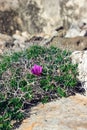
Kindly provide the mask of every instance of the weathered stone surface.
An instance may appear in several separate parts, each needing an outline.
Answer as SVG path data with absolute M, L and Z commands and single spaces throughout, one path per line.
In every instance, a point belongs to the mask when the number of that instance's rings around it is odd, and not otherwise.
M 18 15 L 19 15 L 17 9 L 18 11 L 19 5 L 18 0 L 12 0 L 14 1 L 10 0 L 2 0 L 4 1 L 0 0 L 0 33 L 2 33 L 11 35 L 16 32 L 14 31 L 18 29 L 21 30 L 20 23 L 19 24 L 20 20 L 20 19 Z
M 81 51 L 82 50 L 86 50 L 87 48 L 87 38 L 86 37 L 82 37 L 68 38 L 63 38 L 56 36 L 52 37 L 47 43 L 48 46 L 54 46 L 64 50 L 65 49 L 73 51 L 77 50 Z
M 81 95 L 77 95 L 68 98 L 64 98 L 53 102 L 48 103 L 44 105 L 40 104 L 32 109 L 30 118 L 27 119 L 23 121 L 22 125 L 17 129 L 15 130 L 87 130 L 87 101 L 87 97 Z
M 19 51 L 27 48 L 28 46 L 29 48 L 29 45 L 27 41 L 33 36 L 30 36 L 30 34 L 26 32 L 24 32 L 16 31 L 15 35 L 14 33 L 12 37 L 14 41 L 14 46 L 12 48 L 13 51 Z
M 87 10 L 86 12 L 87 9 L 85 5 L 87 4 L 87 1 L 85 0 L 72 0 L 74 1 L 70 0 L 61 0 L 61 15 L 64 22 L 64 26 L 67 28 L 70 27 L 71 23 L 84 23 L 82 22 L 87 23 L 87 16 L 86 18 L 87 14 Z
M 34 36 L 36 35 L 30 35 L 29 33 L 25 32 L 16 31 L 16 33 L 11 37 L 7 35 L 1 34 L 0 48 L 1 50 L 0 52 L 5 52 L 6 48 L 10 51 L 10 50 L 13 51 L 18 51 L 16 50 L 20 51 L 22 48 L 22 50 L 27 48 L 32 45 L 50 46 L 54 46 L 64 50 L 65 49 L 73 51 L 80 50 L 78 51 L 86 50 L 87 48 L 87 39 L 86 37 L 82 37 L 68 38 L 61 37 L 57 36 L 56 32 L 55 31 L 53 35 L 52 33 L 53 36 L 41 34 L 39 35 Z M 11 39 L 8 40 L 6 37 L 6 36 Z M 59 34 L 62 35 L 62 34 L 63 33 Z M 2 39 L 3 37 L 3 41 Z
M 24 32 L 16 31 L 15 35 L 14 33 L 12 37 L 14 40 L 17 40 L 22 43 L 26 42 L 26 40 L 28 40 L 32 37 L 26 32 Z
M 30 32 L 32 34 L 39 33 L 43 32 L 47 34 L 51 34 L 54 29 L 61 27 L 59 26 L 64 26 L 67 30 L 71 25 L 72 23 L 79 24 L 79 25 L 84 23 L 87 24 L 87 7 L 86 9 L 87 1 L 85 0 L 49 0 L 51 1 L 43 0 L 4 0 L 0 0 L 0 24 L 1 32 L 10 34 L 15 32 L 15 30 L 20 29 L 18 30 L 26 31 Z M 9 30 L 9 31 L 6 30 L 10 29 Z M 3 25 L 4 23 L 4 27 Z
M 82 25 L 78 25 L 72 24 L 70 28 L 69 27 L 69 31 L 68 29 L 67 32 L 65 36 L 67 38 L 68 38 L 71 37 L 69 38 L 80 36 L 86 36 L 87 30 L 87 25 L 83 25 L 82 23 Z
M 71 56 L 72 58 L 72 62 L 74 63 L 78 63 L 78 70 L 79 74 L 78 78 L 81 82 L 83 87 L 84 87 L 86 91 L 86 96 L 87 94 L 87 51 L 76 51 L 74 52 L 73 52 Z
M 11 35 L 16 32 L 14 31 L 16 30 L 21 30 L 21 29 L 18 19 L 19 21 L 18 14 L 18 13 L 12 10 L 8 10 L 10 11 L 3 11 L 5 12 L 1 11 L 0 12 L 0 33 Z
M 2 0 L 4 1 L 0 0 L 0 11 L 4 11 L 3 12 L 7 10 L 13 9 L 17 9 L 19 7 L 18 0 L 12 0 L 14 1 L 10 0 Z
M 5 48 L 11 48 L 9 47 L 13 46 L 13 41 L 12 37 L 9 36 L 4 34 L 0 34 L 0 54 L 2 54 L 4 52 Z

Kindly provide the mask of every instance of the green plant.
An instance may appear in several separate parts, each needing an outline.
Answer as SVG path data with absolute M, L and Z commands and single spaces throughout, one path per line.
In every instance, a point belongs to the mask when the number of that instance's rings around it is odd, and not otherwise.
M 21 121 L 25 116 L 25 106 L 32 106 L 32 104 L 40 102 L 45 103 L 59 97 L 66 97 L 70 95 L 72 95 L 72 91 L 75 92 L 75 86 L 76 88 L 78 83 L 77 76 L 78 75 L 77 68 L 77 64 L 73 65 L 69 56 L 70 56 L 71 53 L 67 51 L 63 51 L 55 47 L 47 48 L 39 46 L 32 46 L 32 47 L 22 52 L 17 53 L 13 53 L 11 56 L 5 55 L 2 59 L 2 60 L 0 64 L 0 130 L 8 130 L 12 129 L 15 123 Z M 36 64 L 43 67 L 40 75 L 35 75 L 31 73 L 31 68 Z

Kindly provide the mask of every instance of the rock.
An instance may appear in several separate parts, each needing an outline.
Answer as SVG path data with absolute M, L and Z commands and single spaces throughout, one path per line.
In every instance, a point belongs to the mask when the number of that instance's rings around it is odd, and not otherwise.
M 11 49 L 14 51 L 19 51 L 24 49 L 25 47 L 26 49 L 26 42 L 33 36 L 30 36 L 30 34 L 26 32 L 21 32 L 17 30 L 15 34 L 14 33 L 12 37 L 14 40 L 14 47 Z
M 0 55 L 4 54 L 3 53 L 3 52 L 0 48 Z
M 76 29 L 73 28 L 68 30 L 66 35 L 65 36 L 66 38 L 71 37 L 76 37 L 80 35 L 80 31 L 79 31 Z
M 0 1 L 0 19 L 1 31 L 2 33 L 6 33 L 11 35 L 12 32 L 12 35 L 15 31 L 16 30 L 28 31 L 29 33 L 34 34 L 44 32 L 47 34 L 51 34 L 52 31 L 58 27 L 60 27 L 62 24 L 63 23 L 61 19 L 60 12 L 60 3 L 59 5 L 60 0 L 55 1 L 57 0 L 52 1 L 52 0 L 49 2 L 48 0 L 48 4 L 46 0 L 45 1 L 39 0 L 22 0 L 23 1 L 17 0 L 10 1 L 6 0 L 2 0 L 4 1 Z M 48 11 L 48 9 L 50 5 L 50 9 Z M 8 23 L 8 26 L 6 26 L 6 23 Z M 54 20 L 55 18 L 55 22 Z
M 0 0 L 0 32 L 9 34 L 10 35 L 14 34 L 16 30 L 19 30 L 23 32 L 26 31 L 31 34 L 43 33 L 47 34 L 51 34 L 54 29 L 59 28 L 62 26 L 67 29 L 69 29 L 72 23 L 80 24 L 81 22 L 84 23 L 84 22 L 87 23 L 87 7 L 86 9 L 87 1 L 85 0 L 81 1 L 81 0 L 60 0 L 49 0 L 51 1 L 43 0 L 5 0 Z
M 70 29 L 66 32 L 68 33 L 64 36 L 67 38 L 74 38 L 80 36 L 86 36 L 87 31 L 85 30 L 81 31 L 81 32 L 75 29 Z
M 81 51 L 82 50 L 86 50 L 87 48 L 87 38 L 86 37 L 82 37 L 68 38 L 62 38 L 57 36 L 53 36 L 55 37 L 50 37 L 52 38 L 48 39 L 45 45 L 50 46 L 58 47 L 59 48 L 65 50 L 65 49 L 68 50 L 73 51 L 77 50 Z
M 31 114 L 30 118 L 24 120 L 19 128 L 15 129 L 18 130 L 87 130 L 87 101 L 87 97 L 80 95 L 77 94 L 76 96 L 72 96 L 68 98 L 63 98 L 59 100 L 54 101 L 43 105 L 41 104 L 40 104 L 35 107 L 31 109 Z
M 1 11 L 5 12 L 3 11 L 14 9 L 15 10 L 19 7 L 18 0 L 12 0 L 14 1 L 10 0 L 2 0 L 4 1 L 0 0 L 0 11 Z
M 17 41 L 25 42 L 26 40 L 26 38 L 20 35 L 16 34 L 15 34 L 12 36 L 14 40 L 19 40 Z
M 79 35 L 80 36 L 86 36 L 87 30 L 82 30 Z
M 65 36 L 66 38 L 70 38 L 68 37 L 73 38 L 79 36 L 85 36 L 85 35 L 87 31 L 87 25 L 84 25 L 82 22 L 82 26 L 80 23 L 80 25 L 72 24 L 70 28 L 67 32 Z
M 55 1 L 57 0 L 52 1 L 52 0 L 49 2 L 48 0 L 48 4 L 46 0 L 45 1 L 39 0 L 22 0 L 23 1 L 17 0 L 10 1 L 6 0 L 2 0 L 4 1 L 0 1 L 0 17 L 1 15 L 0 23 L 1 31 L 2 33 L 6 33 L 11 35 L 12 32 L 12 35 L 15 31 L 16 30 L 28 31 L 29 33 L 34 34 L 44 32 L 48 34 L 51 34 L 51 30 L 52 31 L 56 28 L 61 26 L 62 24 L 62 20 L 60 18 L 60 10 L 59 0 Z M 6 26 L 6 23 L 8 23 L 8 26 Z M 50 9 L 49 6 L 51 7 Z M 49 9 L 48 11 L 48 7 Z M 55 18 L 55 22 L 54 20 Z M 58 15 L 55 15 L 56 14 Z
M 17 12 L 14 10 L 13 10 L 9 9 L 11 10 L 0 11 L 0 33 L 11 35 L 15 33 L 15 30 L 21 30 L 21 29 L 20 25 L 18 21 L 19 17 L 18 16 L 18 12 Z M 8 3 L 8 2 L 7 1 L 7 3 Z
M 76 51 L 74 52 L 73 52 L 71 56 L 73 64 L 74 63 L 78 63 L 78 70 L 79 74 L 78 78 L 81 82 L 82 85 L 85 89 L 87 94 L 87 51 Z
M 31 37 L 31 35 L 29 33 L 25 32 L 21 32 L 17 30 L 16 29 L 16 33 L 12 35 L 13 39 L 16 40 L 22 41 L 25 42 L 25 41 L 30 39 Z
M 64 27 L 67 29 L 69 29 L 72 23 L 76 23 L 77 24 L 84 21 L 87 23 L 87 16 L 86 18 L 87 14 L 87 10 L 86 12 L 87 9 L 85 5 L 87 4 L 87 1 L 86 0 L 80 1 L 82 0 L 72 0 L 74 1 L 70 0 L 65 0 L 67 1 L 61 0 L 60 2 L 61 8 L 60 9 L 62 18 L 64 22 L 62 23 L 64 23 Z
M 26 32 L 22 32 L 21 35 L 27 39 L 25 40 L 29 40 L 31 36 L 28 32 L 24 31 Z
M 13 46 L 13 41 L 12 37 L 9 36 L 4 34 L 0 34 L 0 49 L 3 50 L 6 48 L 4 47 L 11 48 L 9 47 Z

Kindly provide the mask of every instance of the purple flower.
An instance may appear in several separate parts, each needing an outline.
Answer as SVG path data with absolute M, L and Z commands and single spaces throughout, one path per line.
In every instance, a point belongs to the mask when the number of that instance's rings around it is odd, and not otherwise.
M 39 76 L 41 75 L 42 71 L 42 67 L 38 65 L 35 64 L 32 68 L 31 70 L 32 74 Z

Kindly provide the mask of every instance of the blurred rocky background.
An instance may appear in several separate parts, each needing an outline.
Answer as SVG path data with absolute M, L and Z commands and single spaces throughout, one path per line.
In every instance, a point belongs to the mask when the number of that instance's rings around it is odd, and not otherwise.
M 1 48 L 8 47 L 7 50 L 10 46 L 13 50 L 20 50 L 20 48 L 24 48 L 25 46 L 25 42 L 27 42 L 26 45 L 30 45 L 30 40 L 32 44 L 32 41 L 36 43 L 47 44 L 53 45 L 62 48 L 67 48 L 71 50 L 86 50 L 87 46 L 87 42 L 86 38 L 87 34 L 87 10 L 86 6 L 87 2 L 86 0 L 49 0 L 51 1 L 43 0 L 0 0 L 0 42 L 1 40 L 0 47 L 0 53 L 3 53 L 4 49 Z M 9 43 L 9 47 L 7 45 L 8 41 L 7 39 L 7 43 L 5 43 L 6 39 L 3 39 L 5 34 L 5 38 L 10 36 L 10 40 L 12 44 Z M 53 38 L 56 37 L 56 40 Z M 39 37 L 37 38 L 34 37 Z M 4 40 L 4 45 L 3 43 Z
M 4 33 L 12 35 L 16 30 L 25 31 L 29 32 L 31 34 L 40 33 L 44 32 L 44 33 L 48 34 L 52 33 L 53 30 L 57 30 L 61 27 L 62 27 L 68 30 L 69 29 L 73 28 L 77 30 L 78 33 L 82 27 L 87 24 L 87 7 L 86 9 L 87 1 L 85 0 L 49 0 L 51 1 L 43 0 L 4 0 L 0 0 L 0 33 Z M 76 34 L 76 31 L 75 32 Z

